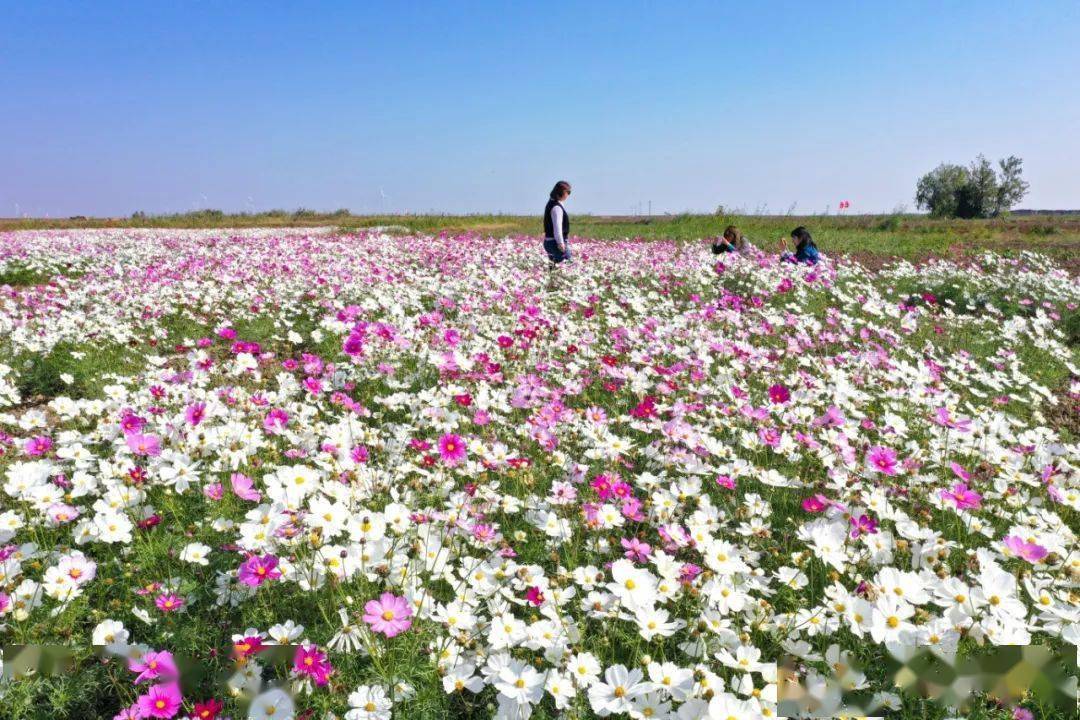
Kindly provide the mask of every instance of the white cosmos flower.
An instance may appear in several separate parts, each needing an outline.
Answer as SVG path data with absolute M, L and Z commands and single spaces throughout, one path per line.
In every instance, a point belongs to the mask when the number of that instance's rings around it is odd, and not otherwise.
M 207 545 L 197 542 L 187 544 L 182 550 L 179 556 L 180 560 L 194 564 L 205 566 L 209 563 L 207 556 L 212 549 Z
M 392 703 L 383 687 L 378 685 L 361 685 L 348 696 L 348 701 L 350 708 L 345 714 L 346 720 L 389 720 L 392 716 Z
M 589 687 L 588 696 L 591 707 L 601 717 L 618 713 L 629 713 L 632 708 L 631 701 L 634 697 L 644 694 L 648 689 L 646 685 L 641 682 L 643 675 L 642 671 L 637 669 L 629 670 L 621 664 L 608 668 L 604 674 L 604 680 L 596 683 Z

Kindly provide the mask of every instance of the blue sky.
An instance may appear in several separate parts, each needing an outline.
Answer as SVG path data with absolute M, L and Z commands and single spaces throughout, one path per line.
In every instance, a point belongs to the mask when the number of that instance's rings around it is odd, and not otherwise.
M 624 214 L 651 200 L 653 213 L 714 209 L 718 204 L 753 212 L 816 212 L 850 199 L 853 213 L 912 208 L 915 179 L 942 161 L 967 162 L 980 151 L 992 159 L 1019 154 L 1032 189 L 1023 207 L 1080 208 L 1080 2 L 669 3 L 665 2 L 514 3 L 0 2 L 0 216 L 122 215 L 209 207 L 230 210 L 285 208 L 468 212 L 538 212 L 554 180 L 565 177 L 575 185 L 570 210 Z

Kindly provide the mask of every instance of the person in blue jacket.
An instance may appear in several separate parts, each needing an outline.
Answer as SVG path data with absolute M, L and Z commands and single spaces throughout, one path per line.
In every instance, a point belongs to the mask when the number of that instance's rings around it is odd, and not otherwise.
M 796 244 L 794 253 L 786 250 L 780 256 L 781 261 L 796 262 L 801 262 L 813 265 L 817 264 L 820 259 L 820 254 L 815 244 L 809 231 L 803 226 L 799 226 L 790 232 L 790 236 Z

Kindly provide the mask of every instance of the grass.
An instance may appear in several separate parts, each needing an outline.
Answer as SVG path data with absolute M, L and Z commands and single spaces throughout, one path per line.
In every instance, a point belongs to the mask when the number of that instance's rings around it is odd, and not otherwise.
M 126 346 L 114 343 L 101 345 L 78 345 L 68 342 L 61 342 L 46 354 L 17 357 L 15 367 L 20 372 L 17 386 L 21 397 L 28 402 L 47 401 L 62 394 L 76 399 L 100 396 L 102 389 L 113 381 L 112 374 L 134 371 L 133 359 L 137 356 L 137 352 Z
M 736 224 L 757 246 L 773 251 L 795 225 L 807 225 L 825 252 L 851 253 L 876 258 L 900 257 L 916 261 L 935 256 L 969 256 L 983 250 L 1006 251 L 1037 250 L 1077 268 L 1075 257 L 1080 245 L 1080 216 L 1058 215 L 1023 215 L 981 220 L 944 220 L 915 215 L 854 215 L 780 216 L 733 214 L 684 214 L 647 217 L 573 215 L 573 235 L 610 240 L 634 238 L 692 241 L 720 235 L 727 224 Z M 211 228 L 287 227 L 292 228 L 331 226 L 347 232 L 373 227 L 390 227 L 401 233 L 476 232 L 487 235 L 539 235 L 539 215 L 478 214 L 474 215 L 354 215 L 345 211 L 322 213 L 304 210 L 230 214 L 214 210 L 165 215 L 137 215 L 127 218 L 27 219 L 0 219 L 0 230 L 91 228 Z
M 6 267 L 0 268 L 0 286 L 8 285 L 16 288 L 23 287 L 28 287 L 46 283 L 49 279 L 49 275 L 42 271 L 19 264 L 14 263 Z

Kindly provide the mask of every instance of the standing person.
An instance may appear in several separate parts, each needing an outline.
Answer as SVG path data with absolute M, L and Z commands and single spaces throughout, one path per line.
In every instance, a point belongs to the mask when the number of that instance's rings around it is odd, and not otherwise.
M 552 267 L 564 261 L 571 259 L 568 242 L 569 230 L 569 218 L 562 204 L 571 194 L 571 185 L 565 181 L 558 181 L 550 193 L 550 198 L 545 208 L 543 221 L 545 234 L 544 249 L 552 263 Z
M 795 262 L 803 262 L 816 265 L 820 258 L 819 252 L 808 230 L 803 226 L 799 226 L 790 232 L 791 239 L 797 243 L 794 254 L 787 250 L 786 243 L 782 241 L 784 250 L 781 254 L 780 260 Z

